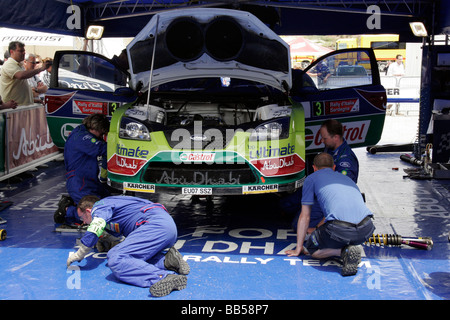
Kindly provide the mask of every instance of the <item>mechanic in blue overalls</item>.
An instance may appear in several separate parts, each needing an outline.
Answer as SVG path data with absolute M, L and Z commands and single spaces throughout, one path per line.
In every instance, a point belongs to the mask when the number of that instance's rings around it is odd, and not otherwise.
M 359 171 L 359 163 L 356 156 L 344 138 L 343 126 L 340 122 L 334 119 L 330 119 L 323 122 L 320 129 L 321 141 L 325 146 L 324 152 L 332 155 L 334 163 L 336 166 L 335 171 L 339 172 L 347 176 L 357 183 Z M 311 213 L 310 227 L 309 232 L 310 232 L 323 223 L 324 217 L 318 202 L 312 206 Z M 294 201 L 297 208 L 300 208 L 301 204 L 301 189 L 294 193 L 296 199 L 291 199 L 288 204 L 292 206 L 292 201 Z M 298 209 L 295 217 L 292 223 L 292 228 L 296 231 L 298 218 L 301 210 Z
M 286 254 L 290 256 L 298 256 L 302 252 L 317 259 L 322 259 L 335 256 L 341 256 L 343 263 L 341 274 L 344 276 L 356 275 L 361 258 L 361 252 L 359 245 L 365 242 L 373 233 L 375 229 L 372 220 L 373 214 L 366 206 L 360 191 L 356 184 L 349 178 L 335 171 L 335 166 L 331 155 L 324 152 L 314 157 L 314 172 L 305 179 L 302 191 L 302 207 L 297 230 L 297 245 L 295 250 L 287 250 Z M 309 238 L 305 241 L 311 213 L 311 208 L 315 203 L 319 203 L 325 218 L 325 223 L 312 232 Z
M 107 252 L 108 266 L 119 280 L 140 287 L 150 287 L 150 293 L 154 296 L 158 297 L 167 295 L 174 290 L 180 290 L 185 288 L 187 284 L 187 275 L 191 269 L 174 246 L 177 238 L 177 229 L 174 221 L 163 205 L 136 197 L 124 196 L 112 196 L 100 199 L 94 196 L 85 196 L 79 202 L 77 208 L 78 215 L 88 226 L 87 231 L 81 239 L 80 247 L 76 253 L 70 255 L 67 261 L 67 266 L 76 261 L 81 261 L 91 250 L 99 240 L 108 239 L 104 232 L 115 237 L 124 236 L 125 240 L 114 246 Z M 170 248 L 165 256 L 163 252 L 165 248 Z
M 333 156 L 334 163 L 336 166 L 336 171 L 340 172 L 350 178 L 357 184 L 359 169 L 359 163 L 355 154 L 347 143 L 343 136 L 344 133 L 342 124 L 338 121 L 334 119 L 329 119 L 322 124 L 320 129 L 321 139 L 325 146 L 325 152 L 326 152 Z
M 307 73 L 311 76 L 317 76 L 318 88 L 326 88 L 327 86 L 327 82 L 328 78 L 332 75 L 328 67 L 325 63 L 326 62 L 322 61 L 318 65 L 314 67 L 312 71 L 311 71 Z
M 64 158 L 66 173 L 66 186 L 69 196 L 63 194 L 58 204 L 58 208 L 53 216 L 56 223 L 65 223 L 70 224 L 77 223 L 81 223 L 77 214 L 76 205 L 81 198 L 86 195 L 93 195 L 102 198 L 110 195 L 106 185 L 107 167 L 107 157 L 106 159 L 107 145 L 102 137 L 109 132 L 109 122 L 105 115 L 101 114 L 92 114 L 83 119 L 82 124 L 76 127 L 70 134 L 65 144 L 64 153 Z M 101 157 L 101 164 L 99 168 L 98 157 Z

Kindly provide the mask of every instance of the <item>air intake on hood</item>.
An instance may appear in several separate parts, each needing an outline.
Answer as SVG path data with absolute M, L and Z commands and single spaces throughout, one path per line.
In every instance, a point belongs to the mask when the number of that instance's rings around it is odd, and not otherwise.
M 201 56 L 204 44 L 202 28 L 196 21 L 188 18 L 175 19 L 169 26 L 165 38 L 166 44 L 169 51 L 177 60 L 185 62 L 194 60 Z
M 226 17 L 220 17 L 212 21 L 207 27 L 205 33 L 205 42 L 208 53 L 214 58 L 219 61 L 233 60 L 238 56 L 243 46 L 243 33 L 239 24 L 232 20 Z

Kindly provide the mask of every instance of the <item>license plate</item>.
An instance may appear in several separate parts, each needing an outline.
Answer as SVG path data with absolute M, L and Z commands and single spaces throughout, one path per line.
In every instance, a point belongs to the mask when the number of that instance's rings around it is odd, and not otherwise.
M 182 194 L 200 195 L 212 195 L 212 188 L 182 188 Z

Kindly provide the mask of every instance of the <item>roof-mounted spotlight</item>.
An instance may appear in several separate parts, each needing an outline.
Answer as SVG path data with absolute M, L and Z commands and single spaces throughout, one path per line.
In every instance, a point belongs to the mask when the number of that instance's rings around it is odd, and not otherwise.
M 86 35 L 86 39 L 89 40 L 99 40 L 101 39 L 103 34 L 104 28 L 103 26 L 94 25 L 90 25 L 87 30 Z
M 420 37 L 427 37 L 428 35 L 427 31 L 423 23 L 421 22 L 410 22 L 410 26 L 412 31 L 415 36 Z

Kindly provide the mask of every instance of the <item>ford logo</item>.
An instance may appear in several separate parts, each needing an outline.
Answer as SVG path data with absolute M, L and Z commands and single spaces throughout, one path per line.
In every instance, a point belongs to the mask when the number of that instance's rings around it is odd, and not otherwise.
M 193 134 L 195 135 L 191 135 L 190 138 L 191 140 L 196 141 L 206 141 L 207 139 L 208 138 L 204 135 L 203 135 Z

